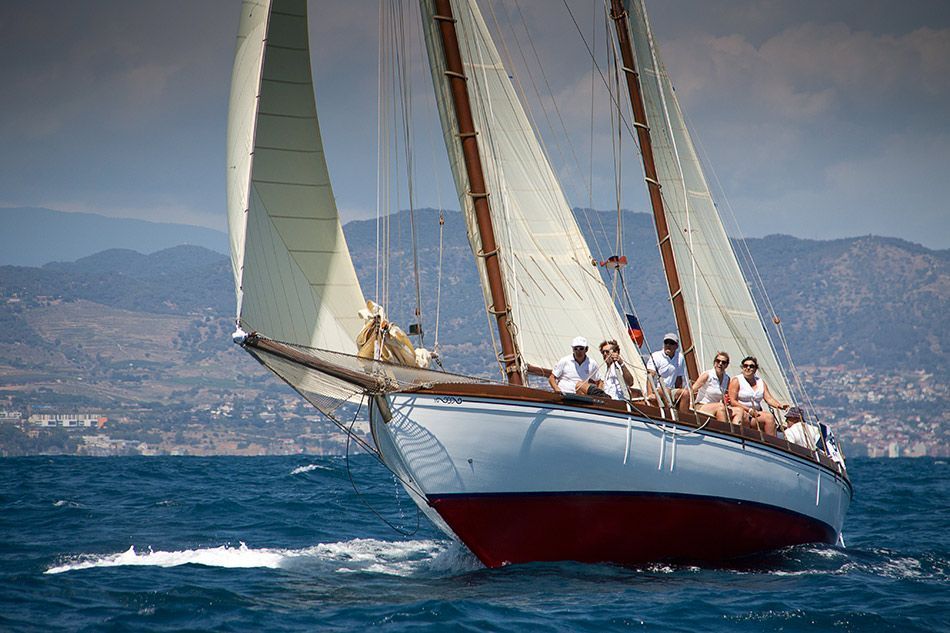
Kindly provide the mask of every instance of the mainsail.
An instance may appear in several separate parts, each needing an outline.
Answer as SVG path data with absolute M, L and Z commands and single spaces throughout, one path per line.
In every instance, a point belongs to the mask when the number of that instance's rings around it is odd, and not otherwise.
M 452 0 L 452 6 L 490 199 L 496 241 L 500 244 L 503 275 L 515 327 L 514 338 L 523 360 L 532 365 L 550 368 L 568 352 L 572 337 L 584 335 L 593 347 L 604 339 L 618 339 L 625 359 L 636 369 L 637 378 L 643 384 L 643 365 L 638 351 L 626 333 L 626 328 L 615 307 L 546 156 L 525 113 L 480 12 L 473 0 Z M 426 45 L 446 144 L 473 251 L 478 254 L 482 248 L 477 230 L 469 184 L 458 139 L 459 129 L 445 76 L 446 68 L 437 24 L 435 0 L 421 0 Z M 482 286 L 489 306 L 486 272 L 480 267 Z
M 355 338 L 363 324 L 357 313 L 365 303 L 346 244 L 332 192 L 317 117 L 311 72 L 306 0 L 244 0 L 232 78 L 228 127 L 228 219 L 239 325 L 247 332 L 256 331 L 274 340 L 340 352 L 356 353 Z
M 716 352 L 722 350 L 729 353 L 735 365 L 745 355 L 757 356 L 761 374 L 767 381 L 773 396 L 784 402 L 791 402 L 789 387 L 758 314 L 750 292 L 714 203 L 675 93 L 654 41 L 642 0 L 622 0 L 630 17 L 629 24 L 660 185 L 674 253 L 700 371 L 709 368 Z

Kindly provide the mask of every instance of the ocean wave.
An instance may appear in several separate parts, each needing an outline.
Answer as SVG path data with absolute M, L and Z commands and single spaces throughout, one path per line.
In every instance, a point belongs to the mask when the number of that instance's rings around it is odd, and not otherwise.
M 318 464 L 308 464 L 310 465 L 300 466 L 294 469 L 289 473 L 292 475 L 296 475 L 305 473 L 310 472 L 316 470 L 321 470 L 332 471 L 333 469 L 327 466 Z
M 78 502 L 63 499 L 55 501 L 52 505 L 55 507 L 82 508 L 87 507 Z
M 323 561 L 337 566 L 335 571 L 345 573 L 366 572 L 400 576 L 409 576 L 433 572 L 439 575 L 452 575 L 482 568 L 481 564 L 463 546 L 451 541 L 430 539 L 403 541 L 384 541 L 366 538 L 318 545 L 307 552 Z
M 873 561 L 850 561 L 841 568 L 841 573 L 848 573 L 861 572 L 886 578 L 904 580 L 908 579 L 913 580 L 931 579 L 937 577 L 929 570 L 924 570 L 919 559 L 903 556 L 897 556 L 892 553 L 881 553 L 881 558 Z
M 46 570 L 45 574 L 56 574 L 71 571 L 102 567 L 141 566 L 173 567 L 188 564 L 195 564 L 213 567 L 240 568 L 265 567 L 278 568 L 286 555 L 279 550 L 267 549 L 250 549 L 242 542 L 239 547 L 224 546 L 213 548 L 192 549 L 176 551 L 160 551 L 136 552 L 134 545 L 124 552 L 102 555 L 81 555 Z
M 243 542 L 237 547 L 225 545 L 219 547 L 166 551 L 137 552 L 134 546 L 123 552 L 102 555 L 86 554 L 69 558 L 46 570 L 45 574 L 56 574 L 93 568 L 131 566 L 174 567 L 188 564 L 227 568 L 297 568 L 317 565 L 331 567 L 332 571 L 343 573 L 364 572 L 403 576 L 434 572 L 441 576 L 462 573 L 481 568 L 481 564 L 462 546 L 453 542 L 438 540 L 388 541 L 372 539 L 354 539 L 346 541 L 320 544 L 302 549 L 250 548 Z

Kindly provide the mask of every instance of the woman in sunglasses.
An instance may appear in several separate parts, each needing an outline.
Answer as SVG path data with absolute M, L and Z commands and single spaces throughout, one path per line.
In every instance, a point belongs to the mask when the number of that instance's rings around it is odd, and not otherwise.
M 716 353 L 713 368 L 702 373 L 692 385 L 691 390 L 695 400 L 695 411 L 714 417 L 718 420 L 724 422 L 728 420 L 728 408 L 724 401 L 724 397 L 728 392 L 730 381 L 730 377 L 725 371 L 729 364 L 730 360 L 728 353 L 720 351 Z
M 768 411 L 763 410 L 762 405 L 763 400 L 772 407 L 786 410 L 790 405 L 781 403 L 771 395 L 765 381 L 756 375 L 758 364 L 756 357 L 748 356 L 741 363 L 741 374 L 730 381 L 729 388 L 729 394 L 730 402 L 733 406 L 733 423 L 738 424 L 742 423 L 762 431 L 768 435 L 776 435 L 776 424 L 774 416 Z

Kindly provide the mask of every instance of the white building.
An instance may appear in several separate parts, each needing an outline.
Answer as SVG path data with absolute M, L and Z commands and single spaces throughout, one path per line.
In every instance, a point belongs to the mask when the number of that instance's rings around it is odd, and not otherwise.
M 31 425 L 46 427 L 52 427 L 75 428 L 83 427 L 88 428 L 97 426 L 101 422 L 103 423 L 108 419 L 100 413 L 54 413 L 32 414 L 28 420 Z

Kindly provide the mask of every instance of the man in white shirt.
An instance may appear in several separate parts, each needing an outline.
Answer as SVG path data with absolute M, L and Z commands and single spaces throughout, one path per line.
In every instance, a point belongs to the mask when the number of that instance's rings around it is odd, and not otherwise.
M 650 374 L 658 376 L 660 384 L 670 395 L 673 402 L 679 401 L 686 391 L 686 382 L 685 360 L 682 353 L 678 351 L 679 339 L 675 333 L 670 332 L 664 336 L 663 349 L 653 353 L 649 358 L 646 367 Z
M 801 408 L 797 406 L 792 406 L 787 411 L 785 415 L 787 426 L 784 431 L 784 437 L 788 441 L 813 450 L 819 444 L 820 436 L 820 431 L 815 427 L 805 423 L 803 413 Z
M 558 361 L 549 377 L 549 383 L 554 391 L 564 394 L 572 394 L 579 393 L 593 396 L 606 397 L 597 364 L 587 356 L 588 346 L 587 340 L 583 337 L 578 336 L 572 340 L 572 354 L 565 356 Z
M 606 364 L 603 381 L 603 388 L 609 397 L 618 400 L 626 400 L 630 397 L 636 397 L 643 396 L 639 389 L 633 389 L 634 379 L 632 374 L 620 356 L 620 347 L 616 340 L 606 340 L 601 343 L 599 348 Z

